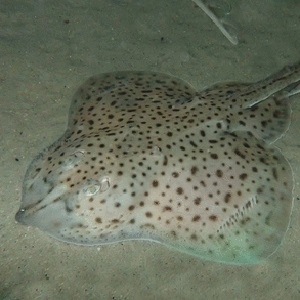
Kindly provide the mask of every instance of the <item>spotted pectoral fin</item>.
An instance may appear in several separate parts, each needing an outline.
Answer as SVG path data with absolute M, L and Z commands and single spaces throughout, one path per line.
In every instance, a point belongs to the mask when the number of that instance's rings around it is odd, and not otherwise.
M 190 207 L 189 212 L 199 212 L 199 223 L 194 222 L 194 216 L 185 213 L 185 217 L 190 216 L 191 222 L 187 232 L 177 231 L 177 240 L 170 240 L 170 245 L 189 253 L 210 260 L 236 264 L 258 263 L 273 253 L 280 244 L 288 227 L 293 201 L 292 191 L 293 187 L 293 178 L 290 165 L 278 149 L 258 139 L 250 132 L 238 132 L 232 133 L 224 132 L 219 135 L 219 144 L 216 148 L 216 140 L 207 140 L 206 148 L 211 150 L 202 153 L 203 161 L 192 169 L 198 170 L 194 176 L 190 178 L 191 186 L 198 185 L 194 196 L 200 197 L 202 201 L 193 207 L 195 200 L 189 202 Z M 204 144 L 198 143 L 194 146 L 195 152 L 202 149 L 197 146 Z M 198 178 L 198 181 L 193 181 L 193 178 Z M 203 172 L 198 171 L 203 167 Z

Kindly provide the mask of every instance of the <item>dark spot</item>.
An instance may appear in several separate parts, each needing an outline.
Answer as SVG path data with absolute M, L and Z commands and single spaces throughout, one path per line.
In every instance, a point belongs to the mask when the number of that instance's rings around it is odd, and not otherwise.
M 145 215 L 147 218 L 150 218 L 154 215 L 150 212 L 146 212 Z
M 214 153 L 211 153 L 210 156 L 212 159 L 218 159 L 218 155 Z
M 176 190 L 176 192 L 178 195 L 182 195 L 183 193 L 183 188 L 182 187 L 178 187 Z
M 225 203 L 229 203 L 231 198 L 231 194 L 230 193 L 226 193 L 225 198 L 224 196 L 224 201 Z
M 219 169 L 216 171 L 216 176 L 220 178 L 223 177 L 223 171 Z
M 102 224 L 102 221 L 100 217 L 96 217 L 95 220 L 95 222 L 100 224 L 101 222 Z
M 263 193 L 263 189 L 260 187 L 258 188 L 257 189 L 257 194 L 259 195 Z
M 245 159 L 245 155 L 242 153 L 241 152 L 238 148 L 235 148 L 234 151 L 235 154 L 239 156 L 243 159 Z
M 195 205 L 200 205 L 201 201 L 201 199 L 202 198 L 198 197 L 194 200 Z
M 191 174 L 194 175 L 199 171 L 197 170 L 199 170 L 197 166 L 192 166 L 191 169 Z
M 200 215 L 195 215 L 192 219 L 193 222 L 196 222 L 200 220 L 201 219 Z
M 166 166 L 168 163 L 168 158 L 169 157 L 165 156 L 164 157 L 163 165 Z
M 190 145 L 194 147 L 197 147 L 197 145 L 194 141 L 190 141 Z
M 267 165 L 266 159 L 263 157 L 262 156 L 259 160 L 260 162 L 266 165 Z
M 268 123 L 268 122 L 264 120 L 262 121 L 261 122 L 262 127 L 266 127 Z
M 172 211 L 172 208 L 170 206 L 166 206 L 163 208 L 163 212 L 168 211 Z
M 157 180 L 154 180 L 152 183 L 153 187 L 158 187 L 159 183 Z
M 193 235 L 192 233 L 190 237 L 191 239 L 192 240 L 197 240 L 198 239 L 197 235 L 193 233 Z
M 171 234 L 173 238 L 176 238 L 177 236 L 176 232 L 173 230 L 169 232 L 171 233 L 169 234 Z
M 246 217 L 246 218 L 241 220 L 240 222 L 243 226 L 244 225 L 252 219 L 250 217 Z
M 239 177 L 241 180 L 245 180 L 248 176 L 246 173 L 242 173 Z
M 146 223 L 142 225 L 141 224 L 140 228 L 146 228 L 155 229 L 155 226 L 154 225 L 149 223 Z

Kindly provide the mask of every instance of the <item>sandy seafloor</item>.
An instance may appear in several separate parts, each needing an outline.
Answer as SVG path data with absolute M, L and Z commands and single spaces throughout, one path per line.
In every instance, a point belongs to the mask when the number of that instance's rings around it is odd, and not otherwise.
M 264 77 L 286 65 L 300 59 L 300 2 L 296 0 L 254 0 L 226 1 L 232 8 L 228 20 L 234 23 L 239 33 L 240 43 L 235 47 L 227 41 L 204 13 L 188 0 L 152 0 L 146 1 L 130 0 L 68 1 L 64 0 L 42 1 L 0 0 L 0 60 L 1 64 L 0 81 L 0 169 L 0 299 L 118 299 L 300 299 L 300 203 L 299 199 L 300 187 L 300 155 L 299 150 L 300 104 L 297 98 L 292 99 L 293 114 L 290 129 L 283 139 L 276 142 L 292 165 L 295 179 L 295 200 L 290 226 L 282 245 L 264 264 L 252 266 L 235 266 L 205 261 L 173 250 L 156 243 L 134 241 L 99 247 L 84 247 L 62 243 L 51 238 L 37 229 L 20 225 L 15 222 L 14 216 L 19 207 L 22 191 L 22 183 L 27 167 L 33 158 L 62 134 L 66 127 L 68 110 L 74 91 L 86 78 L 97 73 L 121 70 L 139 70 L 164 72 L 180 77 L 200 89 L 219 81 L 253 81 Z

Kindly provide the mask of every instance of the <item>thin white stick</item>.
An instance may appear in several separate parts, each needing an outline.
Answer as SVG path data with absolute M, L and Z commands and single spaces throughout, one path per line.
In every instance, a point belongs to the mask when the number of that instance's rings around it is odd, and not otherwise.
M 236 36 L 232 36 L 226 29 L 222 23 L 218 18 L 213 12 L 212 10 L 208 8 L 208 6 L 204 4 L 202 0 L 192 0 L 195 4 L 201 8 L 210 18 L 213 22 L 219 29 L 224 36 L 233 44 L 236 45 L 238 44 L 238 40 Z

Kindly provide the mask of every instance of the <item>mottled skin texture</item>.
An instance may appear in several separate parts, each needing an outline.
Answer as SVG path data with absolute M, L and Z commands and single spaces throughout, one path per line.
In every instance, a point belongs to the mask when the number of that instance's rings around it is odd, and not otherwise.
M 22 203 L 16 218 L 19 222 L 37 227 L 59 240 L 84 245 L 96 245 L 132 239 L 145 239 L 160 242 L 182 251 L 210 260 L 238 264 L 259 262 L 274 252 L 282 240 L 288 226 L 292 205 L 293 178 L 290 166 L 279 150 L 270 144 L 286 132 L 290 121 L 289 97 L 299 92 L 299 63 L 286 68 L 264 80 L 252 84 L 232 83 L 217 84 L 199 93 L 184 81 L 164 74 L 132 71 L 103 74 L 92 77 L 81 86 L 75 95 L 70 109 L 68 129 L 62 137 L 38 156 L 29 167 L 24 182 Z

